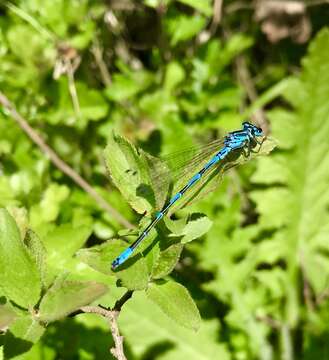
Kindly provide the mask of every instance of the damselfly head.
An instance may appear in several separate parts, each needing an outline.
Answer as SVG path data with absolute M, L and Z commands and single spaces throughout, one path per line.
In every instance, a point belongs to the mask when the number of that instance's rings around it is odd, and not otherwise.
M 244 130 L 249 132 L 251 135 L 256 136 L 263 136 L 263 132 L 261 128 L 254 125 L 246 121 L 247 122 L 243 122 L 243 128 Z

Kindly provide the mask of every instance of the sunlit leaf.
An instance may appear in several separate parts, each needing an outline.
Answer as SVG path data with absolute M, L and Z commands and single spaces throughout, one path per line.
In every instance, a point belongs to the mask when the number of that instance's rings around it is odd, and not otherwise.
M 150 284 L 146 292 L 149 299 L 159 306 L 164 313 L 177 323 L 183 326 L 194 330 L 198 330 L 201 320 L 199 312 L 187 289 L 181 285 L 172 281 L 160 281 L 155 283 Z
M 86 305 L 91 303 L 103 295 L 107 292 L 107 287 L 101 283 L 91 282 L 63 281 L 59 280 L 48 290 L 42 299 L 39 308 L 39 317 L 41 321 L 50 322 L 60 319 Z
M 41 288 L 41 282 L 39 270 L 34 258 L 30 254 L 28 250 L 25 246 L 22 239 L 18 228 L 14 220 L 5 209 L 0 209 L 0 268 L 2 269 L 0 273 L 0 285 L 3 292 L 8 298 L 24 308 L 29 308 L 35 305 L 39 299 Z

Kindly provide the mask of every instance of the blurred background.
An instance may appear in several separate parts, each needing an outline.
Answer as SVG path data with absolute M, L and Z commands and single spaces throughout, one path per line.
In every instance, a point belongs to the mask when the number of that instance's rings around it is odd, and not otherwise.
M 219 138 L 228 131 L 240 128 L 243 120 L 251 120 L 279 142 L 273 152 L 227 174 L 216 191 L 176 216 L 194 211 L 206 214 L 213 224 L 206 235 L 186 246 L 171 277 L 188 288 L 201 313 L 202 324 L 198 333 L 185 329 L 168 319 L 138 291 L 124 307 L 119 320 L 128 359 L 285 359 L 329 359 L 329 259 L 328 255 L 329 163 L 329 30 L 329 2 L 324 0 L 294 1 L 262 0 L 20 0 L 9 2 L 1 0 L 0 6 L 0 206 L 15 206 L 26 212 L 30 225 L 45 241 L 53 266 L 75 273 L 78 279 L 99 279 L 111 286 L 106 302 L 113 303 L 123 291 L 115 287 L 115 279 L 103 276 L 83 265 L 73 255 L 80 248 L 102 243 L 140 219 L 109 180 L 102 153 L 113 130 L 154 156 L 162 156 L 177 150 Z M 95 315 L 83 315 L 51 324 L 41 339 L 23 358 L 28 359 L 110 359 L 111 337 L 105 323 Z M 12 118 L 9 111 L 14 106 L 21 117 Z M 75 243 L 70 248 L 62 239 Z

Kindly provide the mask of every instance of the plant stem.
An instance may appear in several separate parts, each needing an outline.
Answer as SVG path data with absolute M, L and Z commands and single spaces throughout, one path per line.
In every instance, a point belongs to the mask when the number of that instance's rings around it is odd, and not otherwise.
M 130 228 L 134 228 L 134 225 L 127 220 L 101 196 L 96 191 L 93 187 L 72 168 L 59 157 L 56 153 L 28 123 L 17 111 L 13 105 L 4 94 L 0 92 L 0 105 L 9 113 L 12 118 L 28 136 L 49 158 L 54 165 L 70 178 L 93 198 L 97 202 L 99 206 L 105 210 L 119 223 L 125 227 Z
M 113 356 L 118 360 L 127 360 L 127 359 L 124 353 L 123 344 L 123 336 L 120 335 L 117 319 L 120 313 L 122 306 L 133 296 L 133 291 L 128 290 L 119 300 L 117 300 L 113 308 L 106 308 L 100 305 L 96 306 L 84 306 L 80 308 L 81 309 L 76 312 L 70 315 L 73 316 L 83 313 L 91 313 L 98 314 L 104 317 L 108 320 L 110 327 L 115 346 L 110 350 Z

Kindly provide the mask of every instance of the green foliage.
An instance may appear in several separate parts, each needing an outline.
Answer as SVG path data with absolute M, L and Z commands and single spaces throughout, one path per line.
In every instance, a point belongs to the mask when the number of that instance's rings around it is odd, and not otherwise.
M 186 327 L 197 331 L 200 325 L 201 320 L 199 312 L 194 302 L 185 288 L 181 285 L 172 281 L 168 281 L 164 282 L 160 281 L 154 283 L 147 289 L 146 293 L 149 299 L 159 306 L 162 311 L 179 324 Z
M 29 351 L 40 338 L 45 330 L 45 324 L 62 318 L 71 313 L 76 311 L 82 306 L 89 304 L 107 292 L 107 287 L 103 284 L 92 281 L 68 281 L 60 277 L 45 290 L 45 285 L 51 281 L 45 276 L 49 273 L 46 249 L 36 234 L 29 229 L 23 212 L 19 209 L 12 208 L 11 212 L 17 216 L 18 225 L 6 209 L 0 209 L 0 260 L 2 269 L 0 287 L 2 293 L 8 302 L 0 305 L 0 327 L 7 330 L 4 337 L 3 353 L 5 359 L 14 358 Z M 69 232 L 62 232 L 64 226 L 57 231 L 57 235 L 69 236 Z M 47 244 L 50 250 L 54 236 Z M 63 262 L 60 269 L 63 273 Z M 70 256 L 72 250 L 68 248 Z M 66 242 L 70 237 L 65 237 Z
M 67 281 L 59 279 L 53 285 L 46 293 L 42 299 L 39 308 L 39 317 L 41 321 L 48 322 L 54 321 L 62 318 L 78 309 L 82 306 L 87 305 L 106 293 L 107 289 L 104 285 L 93 282 L 79 282 Z
M 303 65 L 303 73 L 301 77 L 292 81 L 283 96 L 293 108 L 293 112 L 281 109 L 277 109 L 270 113 L 274 136 L 278 139 L 282 151 L 269 159 L 263 160 L 253 178 L 254 182 L 272 184 L 271 188 L 263 192 L 254 191 L 251 197 L 255 200 L 260 216 L 260 226 L 264 229 L 277 229 L 274 236 L 262 246 L 276 249 L 272 262 L 283 260 L 287 265 L 287 270 L 282 280 L 286 289 L 286 307 L 283 315 L 286 322 L 295 327 L 302 316 L 299 297 L 300 286 L 298 276 L 298 270 L 301 266 L 303 270 L 302 277 L 307 280 L 314 291 L 314 296 L 318 296 L 326 289 L 328 278 L 329 260 L 326 253 L 328 234 L 328 215 L 327 208 L 329 200 L 327 189 L 329 175 L 328 166 L 328 156 L 329 146 L 326 140 L 329 135 L 329 129 L 327 125 L 329 118 L 329 105 L 327 98 L 329 91 L 328 65 L 329 53 L 326 49 L 329 39 L 329 31 L 323 31 L 310 47 L 309 54 Z M 274 217 L 274 211 L 280 214 Z M 281 131 L 285 124 L 285 132 Z
M 18 228 L 14 220 L 8 212 L 4 209 L 0 209 L 0 265 L 2 269 L 0 277 L 1 291 L 9 298 L 19 305 L 27 309 L 33 307 L 39 300 L 41 289 L 41 281 L 39 272 L 37 266 L 23 242 Z
M 213 0 L 176 0 L 111 1 L 95 0 L 15 0 L 0 4 L 0 88 L 40 137 L 106 201 L 131 223 L 139 225 L 134 230 L 124 230 L 120 219 L 102 209 L 94 199 L 51 161 L 13 120 L 6 108 L 0 107 L 0 358 L 32 360 L 75 359 L 106 359 L 113 342 L 107 322 L 96 315 L 87 314 L 71 317 L 84 305 L 92 304 L 112 308 L 127 290 L 133 292 L 132 298 L 122 306 L 118 320 L 120 333 L 124 338 L 124 350 L 128 359 L 287 359 L 326 359 L 328 352 L 328 212 L 329 34 L 323 27 L 328 17 L 325 3 L 307 6 L 302 18 L 304 27 L 310 14 L 313 36 L 308 47 L 288 39 L 273 45 L 262 32 L 276 16 L 269 14 L 265 20 L 258 20 L 256 8 L 261 2 L 222 1 L 221 18 Z M 251 118 L 269 130 L 269 137 L 251 161 L 212 178 L 188 196 L 175 209 L 173 217 L 163 219 L 127 261 L 114 272 L 110 262 L 132 243 L 172 194 L 187 183 L 195 169 L 181 170 L 192 152 L 174 153 L 182 149 L 197 148 L 239 128 L 242 121 Z M 299 31 L 297 16 L 292 29 L 289 16 L 281 15 L 279 25 L 271 30 L 295 33 Z

